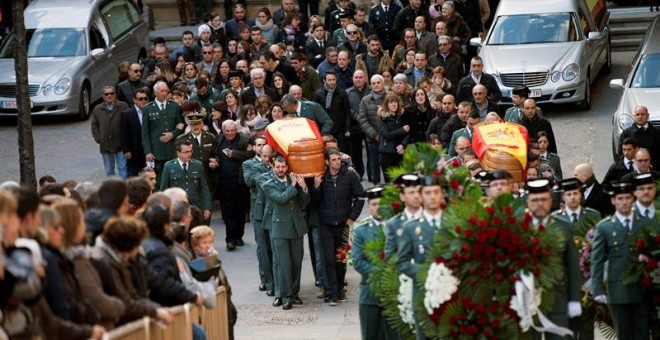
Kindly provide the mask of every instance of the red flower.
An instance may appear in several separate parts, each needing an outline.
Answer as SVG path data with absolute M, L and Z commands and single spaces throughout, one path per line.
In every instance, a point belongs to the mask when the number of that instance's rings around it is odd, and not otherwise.
M 435 263 L 438 264 L 442 263 L 445 261 L 440 257 L 436 257 L 435 259 Z
M 483 231 L 479 233 L 477 237 L 477 242 L 480 243 L 484 243 L 486 242 L 488 238 L 488 234 L 484 231 Z
M 467 283 L 472 287 L 474 287 L 476 285 L 476 281 L 475 280 L 471 280 Z
M 496 258 L 497 262 L 502 262 L 506 261 L 507 258 L 506 257 L 503 253 L 497 253 Z
M 535 267 L 533 272 L 534 276 L 538 277 L 539 276 L 540 276 L 541 271 L 539 267 Z
M 455 168 L 456 168 L 460 166 L 460 164 L 457 158 L 453 158 L 455 159 L 452 159 L 451 165 Z
M 636 242 L 636 248 L 639 250 L 643 250 L 641 249 L 645 248 L 645 243 L 643 239 L 638 239 Z
M 642 279 L 641 283 L 643 286 L 648 287 L 652 285 L 652 283 L 653 283 L 651 278 L 647 276 L 646 276 Z
M 529 226 L 528 222 L 523 222 L 521 225 L 521 229 L 524 231 L 528 231 L 529 230 Z
M 504 214 L 507 215 L 511 215 L 513 213 L 513 209 L 509 206 L 505 206 L 503 209 Z
M 539 241 L 538 236 L 537 238 L 536 236 L 532 238 L 532 245 L 534 246 L 538 245 Z
M 468 230 L 465 230 L 465 236 L 466 238 L 470 238 L 472 237 L 474 232 L 470 229 L 466 229 Z
M 339 251 L 338 254 L 338 258 L 340 261 L 344 261 L 346 258 L 346 253 L 343 251 Z
M 470 251 L 470 247 L 469 244 L 463 244 L 462 246 L 462 250 L 467 252 Z
M 480 220 L 478 223 L 480 228 L 486 228 L 488 225 L 488 221 L 486 220 Z
M 515 217 L 508 217 L 507 219 L 507 223 L 510 224 L 515 224 L 517 221 Z
M 467 297 L 463 299 L 463 306 L 465 310 L 471 310 L 472 308 L 472 300 L 468 297 Z
M 455 231 L 457 234 L 461 234 L 462 230 L 460 226 L 456 226 Z
M 486 311 L 486 309 L 484 305 L 482 304 L 475 304 L 474 307 L 474 311 L 479 314 L 484 314 Z
M 534 219 L 532 217 L 529 213 L 525 213 L 524 217 L 524 221 L 529 223 L 530 222 Z
M 451 188 L 455 190 L 458 190 L 460 186 L 460 183 L 456 180 L 451 180 L 450 183 Z
M 500 305 L 498 301 L 492 301 L 490 305 L 488 309 L 488 310 L 490 313 L 494 313 L 496 312 Z
M 452 259 L 455 261 L 459 261 L 461 257 L 459 253 L 458 252 L 454 252 L 453 254 L 452 252 Z
M 484 316 L 479 316 L 477 319 L 477 323 L 479 326 L 483 326 L 487 324 L 488 323 L 488 319 Z
M 545 226 L 543 224 L 539 224 L 538 227 L 538 231 L 541 232 L 545 231 Z
M 468 220 L 469 223 L 473 225 L 476 225 L 478 221 L 477 217 L 474 215 L 472 215 Z
M 470 267 L 468 270 L 468 271 L 470 274 L 474 274 L 476 271 L 477 270 L 476 267 Z
M 401 205 L 402 204 L 398 201 L 395 201 L 391 203 L 391 206 L 393 210 L 398 211 L 400 209 Z
M 492 222 L 494 225 L 498 225 L 501 224 L 502 220 L 500 217 L 496 216 L 494 218 L 493 216 Z
M 504 279 L 504 275 L 500 273 L 496 273 L 498 274 L 494 274 L 496 275 L 494 276 L 497 281 L 503 281 Z
M 485 208 L 485 211 L 489 214 L 494 214 L 495 212 L 495 208 L 491 206 L 489 206 Z
M 347 243 L 345 246 L 345 250 L 348 251 L 352 250 L 351 249 L 351 247 L 350 243 Z
M 385 258 L 385 252 L 383 251 L 381 251 L 379 255 L 381 260 L 383 260 L 384 262 Z
M 451 316 L 450 319 L 450 323 L 452 324 L 456 324 L 458 320 L 457 320 L 456 316 Z
M 655 237 L 655 241 L 656 243 L 660 243 L 660 235 L 659 235 Z
M 440 177 L 442 175 L 441 171 L 437 170 L 435 170 L 432 175 L 434 176 L 432 177 Z
M 491 329 L 492 328 L 499 328 L 500 326 L 500 321 L 497 319 L 495 319 L 490 322 Z
M 474 335 L 478 334 L 478 327 L 475 325 L 471 325 L 467 327 L 467 334 L 470 335 Z

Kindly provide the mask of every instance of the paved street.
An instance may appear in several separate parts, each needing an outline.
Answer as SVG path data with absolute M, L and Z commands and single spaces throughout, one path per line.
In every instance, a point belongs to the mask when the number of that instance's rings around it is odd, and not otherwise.
M 217 245 L 233 287 L 234 295 L 233 299 L 238 308 L 239 318 L 236 333 L 238 339 L 359 339 L 359 329 L 356 303 L 358 275 L 350 268 L 347 277 L 349 302 L 331 308 L 315 297 L 317 290 L 314 286 L 309 257 L 304 259 L 301 297 L 306 304 L 288 311 L 270 306 L 272 299 L 259 291 L 254 240 L 251 225 L 246 226 L 246 245 L 231 253 L 225 251 L 223 242 L 224 230 L 216 210 L 212 224 L 218 232 Z M 611 119 L 621 92 L 609 88 L 609 79 L 626 77 L 634 53 L 614 53 L 613 58 L 613 74 L 599 78 L 592 88 L 593 100 L 592 111 L 580 112 L 569 106 L 551 106 L 543 107 L 544 116 L 551 121 L 557 141 L 565 177 L 571 176 L 574 165 L 583 162 L 594 163 L 597 178 L 601 180 L 612 161 L 611 148 Z M 37 177 L 47 174 L 55 176 L 59 181 L 70 179 L 99 183 L 104 177 L 102 161 L 96 144 L 91 137 L 90 122 L 78 122 L 66 117 L 36 117 L 34 121 L 34 131 Z M 0 151 L 0 181 L 18 180 L 19 173 L 16 120 L 12 118 L 0 118 L 0 143 L 4 146 Z

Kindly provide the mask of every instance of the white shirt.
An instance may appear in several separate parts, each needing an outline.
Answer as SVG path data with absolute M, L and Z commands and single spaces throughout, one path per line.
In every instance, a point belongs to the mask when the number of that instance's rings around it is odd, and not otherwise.
M 429 225 L 433 225 L 433 222 L 431 221 L 435 220 L 436 224 L 436 226 L 437 228 L 440 224 L 441 219 L 442 211 L 435 215 L 429 215 L 426 210 L 423 210 L 422 213 L 423 217 L 426 219 L 429 224 Z
M 166 104 L 165 102 L 161 102 L 156 99 L 154 99 L 155 103 L 156 103 L 158 108 L 160 109 L 164 109 Z
M 143 117 L 143 113 L 141 109 L 139 109 L 136 105 L 136 109 L 135 107 L 139 121 L 140 123 L 140 125 L 142 125 Z
M 202 143 L 202 137 L 201 139 L 202 133 L 198 134 L 200 135 L 195 135 L 195 134 L 191 132 L 191 135 L 197 140 L 200 147 L 203 146 Z
M 183 165 L 186 164 L 188 164 L 183 162 L 182 161 L 181 159 L 177 159 L 182 169 L 183 169 Z M 187 165 L 186 166 L 187 168 Z
M 384 224 L 384 222 L 382 221 L 377 220 L 377 219 L 372 216 L 371 217 L 371 218 L 376 225 L 379 226 L 383 226 Z
M 585 201 L 589 196 L 590 194 L 593 189 L 594 185 L 592 183 L 592 185 L 585 189 L 584 194 L 583 194 Z
M 477 77 L 474 73 L 470 72 L 470 77 L 474 80 L 476 84 L 480 84 L 481 75 Z
M 542 224 L 546 227 L 548 222 L 549 216 L 547 216 L 542 220 L 537 219 L 539 218 L 533 217 L 532 222 L 534 225 L 534 226 L 538 227 L 538 225 Z
M 407 208 L 405 210 L 404 208 L 404 213 L 408 221 L 409 220 L 415 219 L 420 216 L 419 210 L 415 213 L 410 212 Z
M 627 219 L 629 220 L 628 225 L 631 230 L 632 230 L 632 226 L 634 214 L 631 212 L 629 216 L 625 216 L 619 213 L 620 212 L 615 212 L 615 216 L 624 227 L 626 226 L 625 220 Z
M 302 105 L 299 101 L 297 108 L 296 109 L 296 114 L 299 118 L 300 116 L 300 114 Z
M 648 207 L 647 207 L 643 205 L 638 201 L 635 201 L 635 204 L 641 216 L 646 217 L 645 212 L 647 210 L 649 210 L 649 215 L 648 217 L 652 219 L 654 217 L 655 213 L 655 208 L 653 204 L 652 204 Z
M 579 218 L 581 211 L 581 207 L 579 206 L 576 210 L 572 210 L 567 206 L 566 205 L 565 210 L 567 215 L 570 219 L 572 223 L 573 221 L 573 214 L 577 214 L 577 218 Z

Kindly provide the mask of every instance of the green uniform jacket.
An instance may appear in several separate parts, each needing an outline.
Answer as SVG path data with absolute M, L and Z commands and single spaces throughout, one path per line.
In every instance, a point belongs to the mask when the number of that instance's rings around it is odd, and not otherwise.
M 193 159 L 188 163 L 187 176 L 184 172 L 177 158 L 165 163 L 160 184 L 160 190 L 162 191 L 168 188 L 175 187 L 179 187 L 186 191 L 191 204 L 202 210 L 211 210 L 211 200 L 209 191 L 203 166 L 199 160 Z
M 273 172 L 269 168 L 268 171 L 257 176 L 256 181 L 257 196 L 255 200 L 255 206 L 254 211 L 256 214 L 252 217 L 257 221 L 262 221 L 261 227 L 266 230 L 272 230 L 272 222 L 273 208 L 266 196 L 262 186 L 262 182 L 268 180 L 273 176 Z
M 374 267 L 364 252 L 364 248 L 369 241 L 378 237 L 378 229 L 383 226 L 378 224 L 371 218 L 367 219 L 359 222 L 354 227 L 353 234 L 352 249 L 351 247 L 353 267 L 356 271 L 361 274 L 361 280 L 359 286 L 359 303 L 366 305 L 380 305 L 377 299 L 370 290 L 368 284 L 369 277 Z
M 300 79 L 301 83 L 300 85 L 302 89 L 303 93 L 303 98 L 310 101 L 313 100 L 314 95 L 317 90 L 321 88 L 320 76 L 316 73 L 315 69 L 310 66 L 305 66 L 304 72 L 305 72 L 304 76 Z
M 192 101 L 198 102 L 201 106 L 205 108 L 207 116 L 210 117 L 212 112 L 212 107 L 215 102 L 224 99 L 219 92 L 212 92 L 210 84 L 207 91 L 206 95 L 200 96 L 197 92 L 195 95 L 191 96 L 189 100 Z
M 515 106 L 509 108 L 505 111 L 504 120 L 507 122 L 518 123 L 519 121 L 522 117 L 523 113 L 522 114 L 522 109 Z M 542 116 L 542 112 L 541 108 L 537 107 L 536 112 L 537 110 L 537 115 Z M 536 137 L 535 135 L 534 138 Z
M 299 116 L 309 119 L 315 122 L 320 130 L 321 134 L 325 134 L 330 132 L 332 128 L 333 123 L 331 119 L 327 113 L 322 106 L 315 102 L 309 101 L 300 101 L 301 106 Z
M 400 236 L 403 232 L 403 227 L 404 223 L 408 221 L 407 215 L 403 212 L 394 216 L 388 220 L 385 224 L 384 231 L 386 239 L 386 242 L 384 250 L 386 259 L 386 261 L 397 252 L 398 248 L 398 244 Z
M 142 142 L 145 154 L 153 154 L 156 160 L 163 161 L 167 161 L 175 158 L 175 138 L 180 135 L 183 131 L 176 128 L 176 125 L 184 122 L 178 103 L 168 99 L 164 113 L 158 106 L 155 101 L 149 103 L 143 108 Z M 167 143 L 163 143 L 158 139 L 166 132 L 173 132 L 174 138 Z
M 437 222 L 438 226 L 434 229 L 424 216 L 417 219 L 408 221 L 402 225 L 402 232 L 399 238 L 398 246 L 398 250 L 396 262 L 398 270 L 403 273 L 416 280 L 416 275 L 425 260 L 425 253 L 432 241 L 435 234 L 441 232 L 440 228 L 441 222 Z
M 581 302 L 581 293 L 580 289 L 581 283 L 581 277 L 579 265 L 579 259 L 573 238 L 573 225 L 566 219 L 559 215 L 549 216 L 547 228 L 558 228 L 562 231 L 564 238 L 564 252 L 560 255 L 563 265 L 563 278 L 555 287 L 555 298 L 554 305 L 550 313 L 564 315 L 568 313 L 568 301 Z
M 306 192 L 291 183 L 287 176 L 287 182 L 279 181 L 274 174 L 269 178 L 265 179 L 260 183 L 267 199 L 272 207 L 271 230 L 271 238 L 292 239 L 301 238 L 307 233 L 307 226 L 304 211 L 305 206 L 309 203 L 310 198 L 309 191 Z
M 187 141 L 193 145 L 192 154 L 192 158 L 195 159 L 200 160 L 204 166 L 204 170 L 206 175 L 206 180 L 211 192 L 214 191 L 216 182 L 215 179 L 215 173 L 209 166 L 209 159 L 215 157 L 215 153 L 217 148 L 217 136 L 203 130 L 201 134 L 202 143 L 201 145 L 191 132 L 186 133 L 177 137 L 175 141 Z
M 563 173 L 561 167 L 560 161 L 560 157 L 557 154 L 553 153 L 547 152 L 547 158 L 541 161 L 542 163 L 546 163 L 553 171 L 556 179 L 558 180 L 562 180 L 563 178 Z
M 469 139 L 471 142 L 472 138 L 472 132 L 468 133 L 467 127 L 465 127 L 458 130 L 453 133 L 451 138 L 449 147 L 447 151 L 449 156 L 453 157 L 458 155 L 455 149 L 456 142 L 459 137 L 465 137 Z
M 578 216 L 578 221 L 583 222 L 589 219 L 595 219 L 599 220 L 602 218 L 600 214 L 597 210 L 587 207 L 581 207 L 580 212 Z M 572 216 L 569 216 L 567 210 L 563 209 L 552 212 L 552 216 L 561 216 L 565 219 L 572 222 Z
M 602 220 L 597 224 L 592 246 L 591 266 L 592 270 L 592 291 L 594 296 L 607 294 L 609 303 L 616 304 L 631 304 L 643 302 L 642 288 L 640 283 L 627 285 L 623 283 L 623 274 L 635 259 L 631 258 L 629 240 L 638 235 L 650 220 L 635 214 L 632 222 L 632 231 L 624 227 L 615 214 Z M 605 264 L 608 260 L 607 275 L 607 281 L 605 281 Z
M 270 168 L 264 164 L 261 160 L 255 157 L 248 160 L 242 163 L 244 180 L 246 185 L 250 188 L 251 196 L 251 202 L 253 219 L 256 221 L 262 221 L 264 213 L 265 199 L 263 192 L 258 184 L 258 178 L 263 174 L 270 172 Z

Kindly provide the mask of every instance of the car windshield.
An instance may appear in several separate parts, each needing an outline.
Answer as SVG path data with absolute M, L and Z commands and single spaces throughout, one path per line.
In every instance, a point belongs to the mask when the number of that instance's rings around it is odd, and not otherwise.
M 650 54 L 642 56 L 630 86 L 634 88 L 653 88 L 660 87 L 660 66 L 660 53 L 656 54 Z
M 26 35 L 28 43 L 28 49 L 27 51 L 28 57 L 65 57 L 82 56 L 86 55 L 86 49 L 85 30 L 82 28 L 48 28 L 44 29 L 33 29 L 27 30 Z M 13 58 L 14 35 L 12 34 L 2 46 L 0 50 L 0 58 Z
M 492 30 L 493 31 L 487 44 L 492 45 L 538 44 L 576 41 L 577 37 L 576 26 L 574 22 L 574 16 L 569 13 L 550 13 L 548 14 L 531 14 L 504 16 L 499 16 Z

